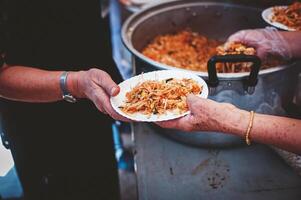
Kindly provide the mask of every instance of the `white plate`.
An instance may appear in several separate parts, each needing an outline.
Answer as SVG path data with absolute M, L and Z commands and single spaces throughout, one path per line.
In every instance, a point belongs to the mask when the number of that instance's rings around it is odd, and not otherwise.
M 150 116 L 144 115 L 140 113 L 131 114 L 131 115 L 124 113 L 119 107 L 123 105 L 126 101 L 126 93 L 130 91 L 138 84 L 143 82 L 147 80 L 158 80 L 158 81 L 167 79 L 171 78 L 175 78 L 179 79 L 188 78 L 192 79 L 199 83 L 203 88 L 201 94 L 197 95 L 203 98 L 208 98 L 208 87 L 205 81 L 200 77 L 196 75 L 191 73 L 178 70 L 160 70 L 142 74 L 131 78 L 126 80 L 119 84 L 120 89 L 120 93 L 116 96 L 110 99 L 112 107 L 114 108 L 116 112 L 125 117 L 132 120 L 137 121 L 149 122 L 164 121 L 173 119 L 181 117 L 189 113 L 189 111 L 181 114 L 177 114 L 170 112 L 165 113 L 167 114 L 159 115 L 153 114 Z
M 273 11 L 274 8 L 287 8 L 287 6 L 274 6 L 276 7 L 272 7 L 265 9 L 262 13 L 262 18 L 269 24 L 275 27 L 279 28 L 283 30 L 292 31 L 297 31 L 296 29 L 292 28 L 289 27 L 283 24 L 278 22 L 274 22 L 272 21 Z

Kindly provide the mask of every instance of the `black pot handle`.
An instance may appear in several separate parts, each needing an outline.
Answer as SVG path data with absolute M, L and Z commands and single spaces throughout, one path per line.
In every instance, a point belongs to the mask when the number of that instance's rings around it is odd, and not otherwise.
M 208 85 L 210 89 L 210 94 L 214 93 L 215 88 L 218 86 L 219 82 L 217 75 L 216 67 L 216 63 L 228 63 L 245 62 L 249 62 L 253 63 L 251 67 L 250 75 L 246 81 L 246 85 L 247 91 L 250 95 L 253 93 L 258 80 L 258 75 L 261 65 L 261 61 L 259 57 L 252 55 L 236 54 L 238 55 L 226 55 L 222 56 L 220 55 L 214 56 L 210 58 L 207 64 L 208 72 Z

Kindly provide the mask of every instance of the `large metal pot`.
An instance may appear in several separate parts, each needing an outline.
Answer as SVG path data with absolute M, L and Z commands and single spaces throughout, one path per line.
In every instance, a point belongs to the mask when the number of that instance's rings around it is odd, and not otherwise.
M 260 9 L 231 4 L 211 2 L 202 2 L 195 0 L 178 0 L 155 5 L 131 16 L 125 23 L 122 30 L 122 38 L 125 45 L 133 55 L 132 63 L 136 74 L 161 69 L 179 69 L 156 62 L 142 55 L 140 52 L 155 36 L 163 34 L 175 32 L 188 27 L 195 31 L 214 39 L 225 41 L 228 36 L 241 29 L 249 29 L 266 27 L 266 25 L 261 18 L 261 11 Z M 246 84 L 250 73 L 218 73 L 217 76 L 219 80 L 218 85 L 211 85 L 211 91 L 214 91 L 209 98 L 221 102 L 229 102 L 243 109 L 257 111 L 255 112 L 281 115 L 285 114 L 284 107 L 291 102 L 294 94 L 298 72 L 295 62 L 288 65 L 261 70 L 258 75 L 258 79 L 255 89 Z M 242 140 L 230 135 L 215 133 L 203 133 L 189 134 L 177 131 L 166 131 L 159 129 L 159 131 L 164 132 L 173 138 L 193 145 L 197 145 L 205 147 L 224 147 L 243 144 Z M 197 74 L 207 80 L 209 73 L 190 71 Z

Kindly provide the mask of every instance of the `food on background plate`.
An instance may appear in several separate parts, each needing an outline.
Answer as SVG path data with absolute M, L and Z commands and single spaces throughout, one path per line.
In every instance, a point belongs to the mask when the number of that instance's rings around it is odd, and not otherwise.
M 207 63 L 210 58 L 215 55 L 243 54 L 248 55 L 256 55 L 256 51 L 254 48 L 238 42 L 224 44 L 217 40 L 210 39 L 198 33 L 193 32 L 188 29 L 173 34 L 159 35 L 143 49 L 142 54 L 155 61 L 174 67 L 196 71 L 207 72 Z M 228 73 L 249 72 L 250 70 L 251 63 L 247 62 L 241 62 L 237 63 L 217 63 L 217 73 Z M 273 67 L 282 63 L 276 59 L 271 59 L 262 64 L 262 69 L 272 67 Z
M 126 93 L 126 100 L 125 104 L 119 107 L 124 113 L 128 114 L 141 113 L 149 116 L 153 114 L 161 115 L 166 113 L 168 111 L 174 112 L 176 114 L 181 114 L 188 111 L 188 106 L 186 102 L 186 99 L 189 94 L 197 95 L 201 93 L 203 88 L 194 80 L 185 78 L 181 79 L 171 78 L 164 80 L 158 81 L 152 80 L 148 80 L 138 84 L 130 91 Z
M 273 12 L 271 20 L 273 22 L 277 22 L 282 24 L 290 28 L 292 28 L 296 30 L 301 30 L 301 2 L 294 2 L 294 3 L 286 7 L 277 7 L 273 8 Z

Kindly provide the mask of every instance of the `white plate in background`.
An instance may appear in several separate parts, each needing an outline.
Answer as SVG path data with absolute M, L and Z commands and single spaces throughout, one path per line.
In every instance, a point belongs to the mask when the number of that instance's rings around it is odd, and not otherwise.
M 275 27 L 279 28 L 283 30 L 292 31 L 297 31 L 296 29 L 292 28 L 289 27 L 281 23 L 272 21 L 273 13 L 274 12 L 273 9 L 276 8 L 286 8 L 289 6 L 274 6 L 276 7 L 272 7 L 265 9 L 262 13 L 262 18 L 269 24 Z
M 164 121 L 178 118 L 187 115 L 190 111 L 180 114 L 176 114 L 169 111 L 164 114 L 159 115 L 157 114 L 153 114 L 149 116 L 140 113 L 128 114 L 123 112 L 119 107 L 125 104 L 126 100 L 126 93 L 132 90 L 138 84 L 148 80 L 157 80 L 155 81 L 165 80 L 171 78 L 181 79 L 185 78 L 192 79 L 198 83 L 202 87 L 202 91 L 198 96 L 204 98 L 208 98 L 208 87 L 205 81 L 200 77 L 192 73 L 179 70 L 162 70 L 158 71 L 155 71 L 138 75 L 126 80 L 119 84 L 120 89 L 120 93 L 116 96 L 110 98 L 111 104 L 115 111 L 121 115 L 129 119 L 136 121 L 147 122 L 151 122 Z

